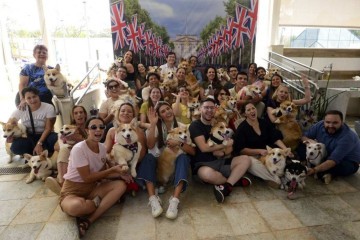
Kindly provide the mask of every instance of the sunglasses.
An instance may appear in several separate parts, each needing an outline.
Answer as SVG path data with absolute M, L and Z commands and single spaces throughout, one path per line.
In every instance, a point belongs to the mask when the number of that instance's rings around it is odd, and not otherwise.
M 91 125 L 89 128 L 92 130 L 101 129 L 99 130 L 104 130 L 105 128 L 105 126 L 103 125 L 95 126 L 97 125 Z
M 120 86 L 117 84 L 115 85 L 110 85 L 109 84 L 108 89 L 110 89 L 110 90 L 118 88 Z

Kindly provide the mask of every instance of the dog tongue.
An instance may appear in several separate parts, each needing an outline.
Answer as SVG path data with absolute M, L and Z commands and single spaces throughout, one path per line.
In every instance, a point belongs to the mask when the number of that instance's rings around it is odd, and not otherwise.
M 127 144 L 131 144 L 131 138 L 126 138 L 126 140 Z
M 290 183 L 290 186 L 293 191 L 295 191 L 297 184 L 296 180 L 292 180 Z
M 38 174 L 40 168 L 34 168 L 34 173 L 37 174 Z

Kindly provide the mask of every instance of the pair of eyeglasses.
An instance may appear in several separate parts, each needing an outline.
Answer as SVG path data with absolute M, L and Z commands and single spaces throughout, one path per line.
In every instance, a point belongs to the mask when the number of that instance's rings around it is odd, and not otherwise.
M 108 90 L 109 88 L 110 90 L 118 88 L 119 86 L 117 83 L 116 85 L 112 85 L 108 86 Z
M 216 108 L 213 106 L 204 106 L 202 107 L 206 110 L 213 110 Z
M 99 130 L 104 130 L 105 128 L 105 126 L 103 125 L 98 125 L 100 126 L 95 125 L 91 125 L 89 128 L 92 130 L 101 129 Z

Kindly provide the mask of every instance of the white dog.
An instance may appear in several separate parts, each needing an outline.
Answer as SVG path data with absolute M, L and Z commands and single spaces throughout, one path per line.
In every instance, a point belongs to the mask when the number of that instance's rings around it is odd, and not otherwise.
M 56 158 L 57 157 L 48 158 L 48 152 L 49 151 L 45 150 L 39 155 L 33 156 L 29 154 L 24 154 L 24 156 L 28 161 L 29 166 L 31 167 L 31 171 L 26 183 L 30 183 L 34 181 L 36 179 L 40 179 L 43 181 L 52 174 L 53 170 L 57 169 Z
M 322 143 L 311 143 L 307 141 L 306 142 L 306 158 L 309 168 L 311 165 L 315 166 L 319 165 L 326 156 L 327 154 L 326 148 L 324 144 Z

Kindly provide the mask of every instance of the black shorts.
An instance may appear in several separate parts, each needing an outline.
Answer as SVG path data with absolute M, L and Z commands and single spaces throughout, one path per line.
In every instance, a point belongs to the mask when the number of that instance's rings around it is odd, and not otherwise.
M 230 158 L 226 159 L 220 159 L 208 162 L 196 162 L 194 165 L 194 174 L 195 172 L 196 174 L 200 167 L 205 166 L 209 167 L 221 173 L 224 177 L 228 178 L 230 176 L 231 170 L 231 163 L 232 159 Z

